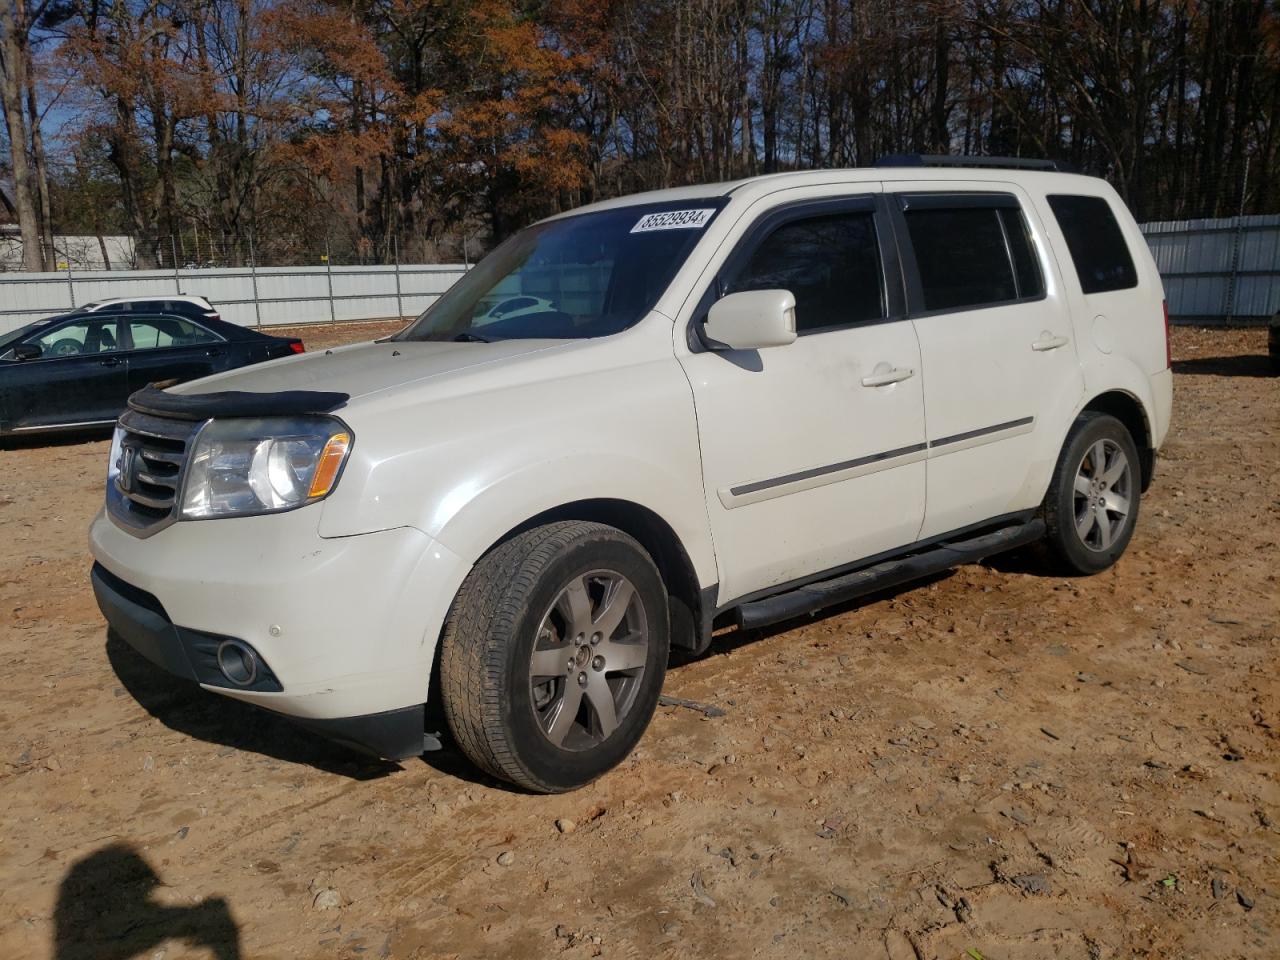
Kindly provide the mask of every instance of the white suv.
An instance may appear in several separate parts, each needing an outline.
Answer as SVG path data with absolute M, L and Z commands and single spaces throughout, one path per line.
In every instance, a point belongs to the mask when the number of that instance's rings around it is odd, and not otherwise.
M 640 739 L 658 700 L 670 651 L 705 652 L 715 627 L 771 624 L 1005 549 L 1041 541 L 1062 570 L 1085 574 L 1108 568 L 1126 548 L 1170 418 L 1171 384 L 1161 282 L 1138 227 L 1106 182 L 1014 162 L 964 167 L 905 159 L 890 167 L 785 174 L 613 199 L 543 221 L 512 236 L 405 330 L 389 339 L 300 356 L 134 396 L 112 444 L 105 510 L 92 523 L 93 586 L 114 631 L 149 658 L 208 689 L 280 712 L 346 743 L 397 760 L 436 746 L 426 706 L 440 707 L 456 742 L 481 768 L 536 792 L 583 785 L 621 761 Z M 520 295 L 533 306 L 495 318 L 492 303 Z

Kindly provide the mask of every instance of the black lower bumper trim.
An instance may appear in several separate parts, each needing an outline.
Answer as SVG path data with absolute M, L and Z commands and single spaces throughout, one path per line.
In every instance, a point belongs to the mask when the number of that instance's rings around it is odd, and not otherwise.
M 167 672 L 188 680 L 197 681 L 197 676 L 175 626 L 155 597 L 121 580 L 96 562 L 91 571 L 91 584 L 101 612 L 114 632 L 137 652 Z
M 355 717 L 324 719 L 288 717 L 294 723 L 359 752 L 395 761 L 420 756 L 426 749 L 439 749 L 439 741 L 425 733 L 425 705 L 420 704 L 391 711 Z

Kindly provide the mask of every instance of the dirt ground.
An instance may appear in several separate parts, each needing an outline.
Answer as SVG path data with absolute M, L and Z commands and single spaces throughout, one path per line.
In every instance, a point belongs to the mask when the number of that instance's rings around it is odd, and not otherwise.
M 87 584 L 86 527 L 100 503 L 107 444 L 101 439 L 0 451 L 0 957 L 112 958 L 831 957 L 868 959 L 1280 958 L 1280 380 L 1265 375 L 1264 332 L 1177 330 L 1175 424 L 1127 557 L 1103 576 L 1072 581 L 1036 575 L 1011 559 L 974 567 L 786 629 L 721 638 L 707 658 L 671 670 L 666 693 L 720 706 L 722 717 L 663 706 L 635 756 L 593 786 L 558 798 L 522 795 L 480 778 L 450 751 L 398 766 L 366 762 L 269 716 L 166 677 L 107 634 Z M 311 347 L 386 331 L 367 326 L 302 330 Z

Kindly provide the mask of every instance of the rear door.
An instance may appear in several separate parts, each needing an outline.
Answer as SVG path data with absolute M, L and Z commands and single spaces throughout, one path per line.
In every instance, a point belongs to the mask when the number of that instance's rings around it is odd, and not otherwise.
M 183 382 L 203 377 L 228 368 L 228 344 L 219 336 L 187 318 L 170 315 L 141 315 L 128 317 L 124 324 L 129 363 L 130 391 L 141 389 L 152 382 L 173 379 Z
M 921 538 L 936 536 L 1039 505 L 1044 492 L 1045 458 L 1055 458 L 1083 388 L 1067 303 L 1041 225 L 1027 199 L 1012 185 L 984 183 L 968 188 L 934 183 L 893 183 L 891 200 L 906 277 L 909 306 L 920 345 L 924 382 L 928 448 L 926 513 Z
M 128 396 L 127 360 L 119 349 L 120 332 L 116 316 L 83 315 L 43 331 L 24 342 L 40 347 L 41 355 L 32 359 L 6 362 L 4 366 L 7 414 L 10 429 L 28 429 L 68 425 L 89 425 L 113 421 L 123 410 Z

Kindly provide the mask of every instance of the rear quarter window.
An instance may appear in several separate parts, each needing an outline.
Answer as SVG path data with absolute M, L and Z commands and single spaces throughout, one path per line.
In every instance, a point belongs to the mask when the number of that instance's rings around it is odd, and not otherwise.
M 1051 195 L 1046 198 L 1064 235 L 1083 293 L 1094 294 L 1137 287 L 1138 278 L 1131 254 L 1108 200 L 1100 197 L 1073 195 Z

